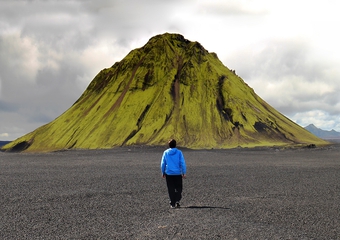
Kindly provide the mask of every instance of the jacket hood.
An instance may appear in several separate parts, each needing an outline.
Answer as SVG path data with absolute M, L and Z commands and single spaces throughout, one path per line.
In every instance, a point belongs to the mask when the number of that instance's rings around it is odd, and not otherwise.
M 168 154 L 171 155 L 175 155 L 177 152 L 178 151 L 177 148 L 171 148 L 168 150 Z

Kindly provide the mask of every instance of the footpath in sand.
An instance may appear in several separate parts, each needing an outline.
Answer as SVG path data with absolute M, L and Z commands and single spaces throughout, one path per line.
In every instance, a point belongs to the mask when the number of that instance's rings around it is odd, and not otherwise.
M 285 150 L 270 148 L 260 149 L 206 150 L 182 150 L 186 159 L 188 171 L 184 184 L 182 209 L 169 209 L 165 180 L 161 178 L 160 167 L 160 159 L 164 148 L 137 147 L 133 148 L 119 148 L 110 150 L 76 151 L 69 151 L 41 154 L 9 153 L 0 152 L 0 216 L 0 239 L 340 239 L 340 147 L 336 145 L 325 148 Z

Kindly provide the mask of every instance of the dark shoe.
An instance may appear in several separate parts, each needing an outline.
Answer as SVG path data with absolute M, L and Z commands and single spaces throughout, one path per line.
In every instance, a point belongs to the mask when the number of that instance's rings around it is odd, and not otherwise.
M 175 206 L 176 208 L 180 208 L 180 203 L 178 202 L 176 202 Z

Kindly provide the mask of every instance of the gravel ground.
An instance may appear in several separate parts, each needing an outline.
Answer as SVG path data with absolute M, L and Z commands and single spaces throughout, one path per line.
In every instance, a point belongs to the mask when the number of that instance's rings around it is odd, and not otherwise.
M 40 154 L 10 153 L 0 152 L 0 218 L 0 239 L 340 239 L 340 149 L 339 144 L 325 148 L 280 150 L 275 148 L 216 150 L 194 150 L 182 149 L 187 163 L 188 172 L 184 184 L 182 207 L 178 209 L 169 209 L 165 180 L 161 178 L 159 166 L 164 147 L 148 147 L 120 148 L 108 150 L 89 150 L 68 151 Z

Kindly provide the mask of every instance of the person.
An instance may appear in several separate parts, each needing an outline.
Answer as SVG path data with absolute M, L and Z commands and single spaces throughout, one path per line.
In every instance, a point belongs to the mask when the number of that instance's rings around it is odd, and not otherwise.
M 186 177 L 186 163 L 182 152 L 176 148 L 176 140 L 172 139 L 168 141 L 169 148 L 163 152 L 161 163 L 161 167 L 162 177 L 166 179 L 167 188 L 170 200 L 170 207 L 173 208 L 180 207 L 180 201 L 182 197 L 182 193 L 183 185 L 182 179 Z

